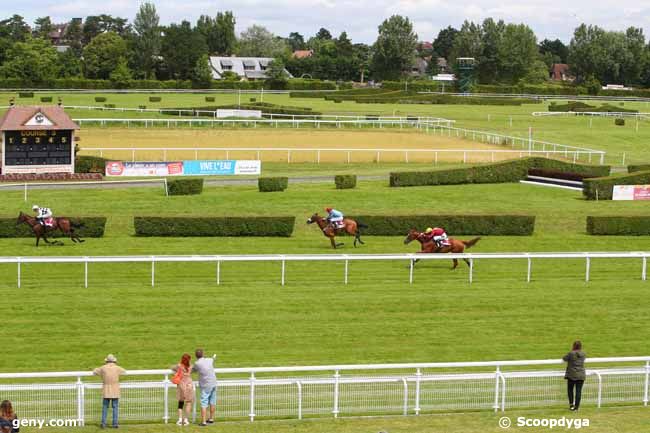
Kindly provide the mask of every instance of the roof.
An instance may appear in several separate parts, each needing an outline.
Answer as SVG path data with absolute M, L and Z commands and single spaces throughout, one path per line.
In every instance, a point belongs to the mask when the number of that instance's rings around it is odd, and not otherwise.
M 77 130 L 81 128 L 67 115 L 62 107 L 56 106 L 15 106 L 9 108 L 0 121 L 0 131 L 40 130 Z M 39 112 L 46 118 L 43 125 L 36 124 L 27 126 L 26 124 L 31 122 Z
M 213 79 L 222 79 L 224 71 L 230 71 L 242 78 L 262 79 L 266 78 L 265 71 L 267 67 L 274 59 L 265 57 L 225 57 L 213 56 L 209 58 L 212 71 Z M 290 73 L 285 69 L 287 76 L 291 77 Z M 227 70 L 224 66 L 228 66 Z
M 293 52 L 293 57 L 298 59 L 302 59 L 310 57 L 313 55 L 313 50 L 297 50 Z
M 263 71 L 245 71 L 245 74 L 246 78 L 257 79 L 263 79 L 267 78 L 266 73 Z
M 551 73 L 554 80 L 563 80 L 568 74 L 569 68 L 568 64 L 553 64 Z

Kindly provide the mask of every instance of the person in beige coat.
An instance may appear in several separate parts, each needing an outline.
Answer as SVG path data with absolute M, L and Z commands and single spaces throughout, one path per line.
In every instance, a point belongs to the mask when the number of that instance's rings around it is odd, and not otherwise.
M 105 364 L 101 367 L 94 369 L 93 374 L 101 377 L 103 382 L 102 393 L 103 400 L 102 409 L 101 428 L 105 428 L 109 403 L 112 408 L 112 428 L 118 428 L 119 403 L 120 393 L 119 377 L 127 371 L 118 366 L 116 357 L 110 353 L 105 359 Z
M 180 381 L 177 385 L 178 414 L 179 418 L 176 425 L 189 425 L 189 416 L 195 396 L 195 391 L 193 381 L 191 375 L 193 367 L 190 362 L 192 357 L 188 354 L 184 353 L 179 363 L 171 368 L 176 373 L 180 370 Z M 185 409 L 185 415 L 183 418 L 183 409 Z

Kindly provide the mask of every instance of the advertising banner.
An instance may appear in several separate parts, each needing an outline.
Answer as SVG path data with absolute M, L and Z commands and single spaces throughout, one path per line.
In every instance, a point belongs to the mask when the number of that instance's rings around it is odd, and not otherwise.
M 615 185 L 613 188 L 613 200 L 650 200 L 650 185 Z
M 176 176 L 183 175 L 183 162 L 127 162 L 111 161 L 106 163 L 105 175 L 114 177 L 118 176 L 129 177 L 154 176 Z
M 262 118 L 262 111 L 258 110 L 249 110 L 227 109 L 218 109 L 216 114 L 217 118 Z
M 257 175 L 261 174 L 261 161 L 257 160 L 192 160 L 183 162 L 184 175 Z

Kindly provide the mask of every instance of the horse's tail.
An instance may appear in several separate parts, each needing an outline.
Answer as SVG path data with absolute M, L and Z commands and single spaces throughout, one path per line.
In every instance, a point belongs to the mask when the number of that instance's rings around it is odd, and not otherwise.
M 462 241 L 466 248 L 470 248 L 476 244 L 481 238 L 480 236 L 467 241 Z

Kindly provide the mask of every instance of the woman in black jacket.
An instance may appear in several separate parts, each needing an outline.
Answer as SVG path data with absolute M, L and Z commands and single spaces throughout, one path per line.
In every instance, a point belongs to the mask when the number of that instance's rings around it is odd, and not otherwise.
M 584 366 L 586 355 L 582 350 L 582 344 L 580 340 L 573 342 L 572 350 L 563 357 L 563 361 L 567 362 L 567 368 L 564 376 L 567 381 L 567 387 L 570 410 L 574 411 L 578 410 L 580 405 L 582 388 L 586 377 L 586 372 Z M 575 400 L 574 397 L 574 388 L 575 390 Z

